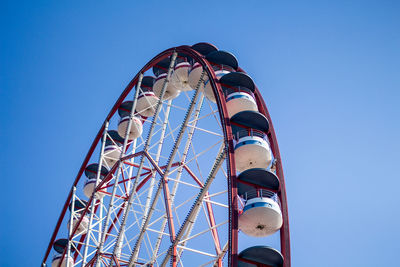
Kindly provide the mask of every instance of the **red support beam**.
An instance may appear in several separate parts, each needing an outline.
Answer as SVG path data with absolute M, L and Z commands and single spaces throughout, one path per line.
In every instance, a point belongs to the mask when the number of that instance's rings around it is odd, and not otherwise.
M 144 154 L 162 178 L 163 191 L 164 195 L 165 206 L 167 215 L 169 231 L 170 235 L 171 242 L 173 242 L 175 237 L 175 230 L 172 212 L 172 207 L 170 197 L 170 193 L 168 185 L 168 180 L 165 176 L 161 169 L 150 155 L 145 151 L 144 150 Z M 176 256 L 175 252 L 172 256 Z
M 281 157 L 276 136 L 270 115 L 264 102 L 257 87 L 255 93 L 260 112 L 265 115 L 269 122 L 269 131 L 268 136 L 271 147 L 274 157 L 276 160 L 276 173 L 279 179 L 280 183 L 280 192 L 278 192 L 278 196 L 280 201 L 282 213 L 283 220 L 283 224 L 280 230 L 281 253 L 282 253 L 284 260 L 284 267 L 291 267 L 290 237 L 289 224 L 289 217 L 288 206 L 287 202 L 286 189 Z
M 206 202 L 207 211 L 209 222 L 212 228 L 211 232 L 213 237 L 214 242 L 216 251 L 217 256 L 221 253 L 221 247 L 217 228 L 215 228 L 216 223 L 215 222 L 214 212 L 213 211 L 212 204 L 208 202 Z M 183 167 L 187 172 L 200 187 L 201 187 L 205 186 L 203 184 L 198 178 L 190 169 L 187 165 L 183 165 Z M 219 259 L 217 264 L 222 264 L 221 259 Z M 206 197 L 208 197 L 210 193 L 206 192 Z

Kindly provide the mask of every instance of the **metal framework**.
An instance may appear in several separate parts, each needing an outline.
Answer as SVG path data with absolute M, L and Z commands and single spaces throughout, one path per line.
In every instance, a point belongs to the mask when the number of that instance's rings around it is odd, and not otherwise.
M 155 57 L 141 69 L 124 90 L 109 113 L 94 140 L 72 185 L 43 258 L 42 266 L 46 266 L 51 248 L 57 237 L 67 235 L 68 245 L 62 256 L 75 259 L 73 266 L 166 266 L 169 262 L 174 266 L 183 266 L 185 260 L 184 253 L 190 261 L 195 260 L 197 266 L 238 266 L 238 260 L 249 262 L 248 260 L 238 258 L 238 221 L 240 200 L 237 194 L 237 185 L 233 137 L 224 94 L 211 65 L 202 55 L 188 46 L 180 46 L 166 50 Z M 144 118 L 144 134 L 147 130 L 147 137 L 128 141 L 128 136 L 135 114 L 135 109 L 143 78 L 147 71 L 167 57 L 171 58 L 169 67 L 153 117 Z M 201 79 L 208 76 L 216 98 L 216 104 L 209 102 L 200 89 L 200 80 L 193 92 L 181 92 L 180 100 L 162 100 L 169 84 L 177 56 L 183 54 L 189 56 L 199 63 L 203 68 Z M 269 120 L 270 126 L 267 134 L 275 161 L 274 166 L 276 174 L 280 181 L 280 188 L 277 194 L 281 205 L 283 225 L 280 231 L 280 250 L 284 258 L 284 267 L 290 267 L 290 246 L 288 212 L 284 177 L 278 144 L 269 113 L 257 87 L 254 94 L 260 112 Z M 116 112 L 122 103 L 128 100 L 134 101 L 120 156 L 114 166 L 108 166 L 104 140 L 109 136 L 108 131 L 115 122 Z M 67 213 L 68 206 L 76 199 L 82 199 L 77 192 L 84 179 L 83 173 L 86 167 L 92 161 L 98 162 L 99 166 L 96 177 L 96 188 L 83 211 L 76 213 L 72 204 L 71 214 Z M 86 215 L 89 222 L 86 232 L 77 230 Z M 111 169 L 104 178 L 100 179 L 101 165 Z M 66 221 L 73 221 L 66 232 L 60 227 Z M 105 197 L 97 199 L 97 193 L 102 193 Z M 207 244 L 205 248 L 199 244 Z M 189 262 L 188 266 L 195 266 Z

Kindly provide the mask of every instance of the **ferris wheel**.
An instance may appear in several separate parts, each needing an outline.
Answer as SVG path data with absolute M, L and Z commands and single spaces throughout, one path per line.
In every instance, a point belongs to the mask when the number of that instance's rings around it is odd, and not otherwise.
M 175 266 L 290 266 L 290 246 L 288 216 L 284 176 L 276 137 L 267 108 L 252 78 L 240 67 L 235 56 L 208 43 L 200 43 L 190 46 L 180 46 L 166 50 L 155 57 L 141 69 L 124 90 L 107 116 L 91 146 L 74 181 L 42 261 L 42 266 L 164 266 L 168 264 Z M 269 242 L 274 238 L 278 240 L 278 245 Z

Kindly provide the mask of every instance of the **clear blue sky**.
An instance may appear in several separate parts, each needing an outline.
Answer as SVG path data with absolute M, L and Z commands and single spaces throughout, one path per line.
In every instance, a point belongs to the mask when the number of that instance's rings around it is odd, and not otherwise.
M 37 266 L 40 262 L 62 206 L 84 156 L 106 115 L 123 89 L 140 68 L 157 53 L 172 46 L 207 41 L 235 54 L 241 66 L 252 76 L 262 92 L 270 111 L 279 141 L 286 177 L 290 217 L 293 266 L 321 267 L 338 266 L 397 266 L 400 234 L 399 190 L 400 126 L 400 1 L 253 1 L 246 1 L 1 1 L 0 6 L 0 138 L 1 198 L 2 202 L 0 226 L 0 266 Z

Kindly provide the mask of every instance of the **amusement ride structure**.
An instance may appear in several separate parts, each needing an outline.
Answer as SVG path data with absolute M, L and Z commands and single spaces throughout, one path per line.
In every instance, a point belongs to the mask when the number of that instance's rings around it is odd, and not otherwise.
M 288 213 L 284 178 L 278 144 L 268 111 L 259 91 L 251 78 L 239 65 L 235 56 L 208 43 L 199 43 L 192 46 L 181 46 L 168 49 L 155 57 L 141 69 L 124 90 L 107 116 L 91 146 L 74 181 L 44 255 L 42 266 L 165 266 L 169 264 L 173 266 L 290 266 L 290 247 Z M 269 241 L 273 237 L 279 241 L 280 248 L 273 247 Z M 53 247 L 55 256 L 49 258 Z

